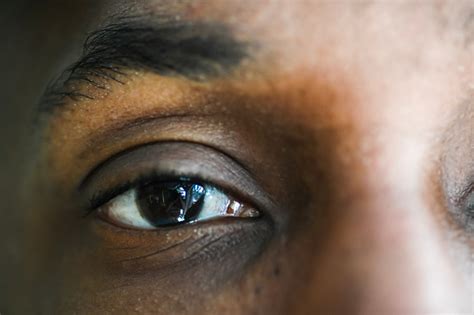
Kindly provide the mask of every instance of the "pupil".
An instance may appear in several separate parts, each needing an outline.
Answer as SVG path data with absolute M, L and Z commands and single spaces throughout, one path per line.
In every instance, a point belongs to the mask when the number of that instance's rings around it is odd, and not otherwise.
M 138 189 L 137 194 L 137 205 L 143 216 L 152 224 L 157 227 L 177 224 L 191 221 L 197 217 L 202 207 L 205 191 L 203 186 L 195 183 L 177 182 L 165 182 L 163 183 L 157 183 L 146 185 Z

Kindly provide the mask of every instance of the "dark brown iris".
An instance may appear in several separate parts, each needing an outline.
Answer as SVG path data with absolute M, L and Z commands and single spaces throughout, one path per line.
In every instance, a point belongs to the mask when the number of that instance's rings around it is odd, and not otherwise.
M 201 210 L 205 194 L 205 188 L 200 184 L 185 182 L 164 182 L 162 183 L 155 183 L 146 185 L 138 189 L 137 196 L 137 203 L 142 214 L 150 223 L 157 227 L 189 222 L 195 220 Z

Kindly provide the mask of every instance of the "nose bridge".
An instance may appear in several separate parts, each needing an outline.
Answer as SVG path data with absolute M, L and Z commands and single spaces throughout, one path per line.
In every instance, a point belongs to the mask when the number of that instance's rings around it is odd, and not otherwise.
M 416 153 L 398 150 L 401 154 L 397 155 L 391 153 L 377 157 L 379 162 L 363 168 L 354 184 L 345 186 L 355 191 L 346 195 L 352 196 L 333 209 L 326 210 L 333 212 L 324 241 L 310 263 L 310 275 L 305 298 L 322 313 L 381 314 L 409 314 L 466 311 L 470 302 L 462 295 L 465 290 L 458 281 L 441 239 L 441 234 L 430 209 L 423 197 L 424 193 L 419 174 L 415 173 L 417 160 Z

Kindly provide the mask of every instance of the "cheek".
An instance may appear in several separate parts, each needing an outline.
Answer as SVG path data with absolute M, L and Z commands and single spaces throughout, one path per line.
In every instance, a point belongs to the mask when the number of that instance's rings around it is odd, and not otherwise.
M 68 304 L 71 309 L 82 308 L 85 302 L 92 309 L 120 310 L 119 304 L 129 310 L 135 307 L 146 309 L 154 307 L 165 310 L 201 310 L 203 299 L 210 305 L 214 303 L 213 298 L 221 298 L 222 293 L 229 284 L 238 281 L 260 256 L 271 236 L 271 226 L 265 221 L 248 224 L 243 222 L 227 224 L 217 224 L 211 223 L 162 232 L 124 230 L 100 221 L 90 224 L 89 238 L 82 238 L 74 249 L 67 251 L 71 261 L 64 265 L 69 270 L 64 270 L 62 296 L 64 305 Z M 75 271 L 73 276 L 70 272 L 71 268 Z

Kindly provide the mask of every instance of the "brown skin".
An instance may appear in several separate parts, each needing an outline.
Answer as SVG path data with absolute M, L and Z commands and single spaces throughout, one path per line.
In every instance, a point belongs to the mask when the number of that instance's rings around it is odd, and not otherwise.
M 227 75 L 198 81 L 144 71 L 132 72 L 124 85 L 111 82 L 107 93 L 84 86 L 95 98 L 71 103 L 55 112 L 46 124 L 37 171 L 31 181 L 33 210 L 28 218 L 29 254 L 27 258 L 28 283 L 21 288 L 33 309 L 48 313 L 270 314 L 372 314 L 469 313 L 472 309 L 472 228 L 461 225 L 453 216 L 454 199 L 474 180 L 474 123 L 472 44 L 465 40 L 473 31 L 463 22 L 472 10 L 469 1 L 458 0 L 449 2 L 422 2 L 216 1 L 188 1 L 166 9 L 192 21 L 217 21 L 229 26 L 240 39 L 256 44 L 247 60 Z M 224 181 L 226 164 L 218 164 L 205 175 L 225 186 L 243 200 L 260 205 L 265 217 L 255 220 L 224 219 L 153 231 L 124 229 L 103 221 L 94 214 L 81 218 L 85 200 L 104 186 L 112 186 L 138 175 L 138 164 L 111 166 L 78 192 L 81 181 L 91 170 L 118 153 L 151 143 L 156 146 L 169 142 L 188 142 L 222 151 L 245 167 L 252 178 L 256 197 Z M 207 165 L 207 153 L 182 153 L 181 149 L 169 152 L 171 162 L 187 158 Z M 137 2 L 137 6 L 156 11 L 154 1 Z M 151 154 L 142 160 L 168 158 Z

